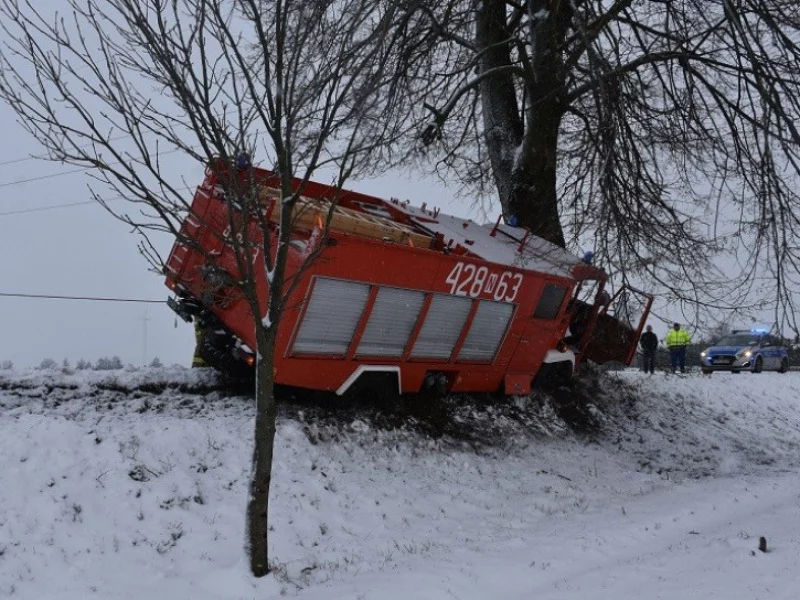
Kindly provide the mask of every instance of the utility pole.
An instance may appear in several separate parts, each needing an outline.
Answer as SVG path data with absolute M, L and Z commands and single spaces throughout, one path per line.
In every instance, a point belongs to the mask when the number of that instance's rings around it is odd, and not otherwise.
M 147 310 L 145 309 L 144 313 L 140 320 L 142 321 L 143 327 L 142 333 L 143 337 L 143 360 L 142 365 L 147 367 L 147 323 L 150 319 L 147 314 Z

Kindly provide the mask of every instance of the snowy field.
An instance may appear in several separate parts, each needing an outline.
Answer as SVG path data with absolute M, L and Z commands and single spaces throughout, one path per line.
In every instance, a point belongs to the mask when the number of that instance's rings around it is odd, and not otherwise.
M 337 419 L 320 407 L 283 406 L 279 422 L 271 505 L 273 574 L 257 582 L 248 576 L 242 548 L 253 411 L 250 399 L 220 395 L 210 374 L 174 368 L 136 371 L 63 373 L 0 371 L 0 598 L 203 600 L 293 597 L 305 599 L 589 599 L 662 598 L 789 599 L 800 593 L 800 374 L 649 376 L 630 371 L 590 381 L 592 403 L 578 407 L 547 398 L 518 398 L 494 407 L 472 398 L 448 404 L 447 415 L 458 426 L 434 437 L 422 432 L 436 429 L 410 419 L 394 430 L 387 424 L 399 422 L 350 411 Z M 766 537 L 767 553 L 758 550 L 761 536 Z

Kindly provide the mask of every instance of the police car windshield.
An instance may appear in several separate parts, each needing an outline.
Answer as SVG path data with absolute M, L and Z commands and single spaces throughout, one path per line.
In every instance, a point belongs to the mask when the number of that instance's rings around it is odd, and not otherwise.
M 715 345 L 720 346 L 752 346 L 758 343 L 758 338 L 750 334 L 730 334 L 722 337 Z

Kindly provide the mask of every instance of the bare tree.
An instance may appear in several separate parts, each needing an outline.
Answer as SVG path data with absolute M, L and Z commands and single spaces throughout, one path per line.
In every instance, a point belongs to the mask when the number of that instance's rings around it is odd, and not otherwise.
M 619 277 L 663 285 L 674 299 L 691 301 L 696 309 L 705 306 L 744 308 L 745 298 L 767 299 L 796 330 L 792 309 L 800 276 L 798 172 L 800 168 L 800 14 L 795 3 L 779 0 L 686 0 L 589 2 L 584 0 L 408 0 L 402 34 L 407 40 L 407 83 L 419 97 L 417 117 L 425 144 L 438 149 L 438 167 L 485 192 L 493 186 L 505 215 L 561 246 L 593 245 L 598 259 Z M 734 258 L 720 269 L 718 253 Z
M 49 14 L 26 0 L 0 0 L 5 45 L 0 60 L 0 95 L 15 110 L 22 125 L 48 150 L 50 159 L 87 167 L 100 186 L 91 188 L 94 199 L 141 234 L 140 250 L 159 273 L 165 263 L 157 248 L 157 235 L 166 233 L 189 245 L 195 242 L 181 233 L 181 224 L 191 211 L 190 195 L 166 155 L 175 152 L 213 170 L 225 186 L 229 223 L 221 241 L 235 249 L 236 270 L 232 282 L 248 305 L 257 339 L 255 442 L 247 521 L 251 571 L 258 577 L 268 573 L 268 508 L 276 414 L 273 375 L 275 334 L 290 287 L 284 280 L 291 221 L 305 182 L 322 167 L 340 185 L 352 172 L 367 169 L 381 158 L 385 142 L 399 133 L 389 113 L 393 89 L 387 74 L 392 53 L 387 43 L 395 14 L 393 7 L 366 0 L 173 0 L 67 0 L 64 14 Z M 243 154 L 267 157 L 279 178 L 279 227 L 276 245 L 251 163 L 240 160 Z M 268 282 L 269 296 L 260 300 L 258 290 Z M 118 198 L 128 201 L 124 209 L 112 201 Z M 293 188 L 293 176 L 303 180 Z

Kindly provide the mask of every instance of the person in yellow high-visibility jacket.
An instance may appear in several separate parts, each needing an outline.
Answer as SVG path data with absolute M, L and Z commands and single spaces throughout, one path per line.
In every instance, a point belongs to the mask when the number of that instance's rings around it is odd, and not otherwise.
M 688 333 L 682 329 L 679 323 L 675 323 L 672 330 L 669 331 L 665 339 L 665 343 L 669 349 L 672 373 L 675 373 L 679 367 L 681 373 L 685 373 L 685 369 L 686 349 L 687 345 L 691 343 L 691 339 Z

